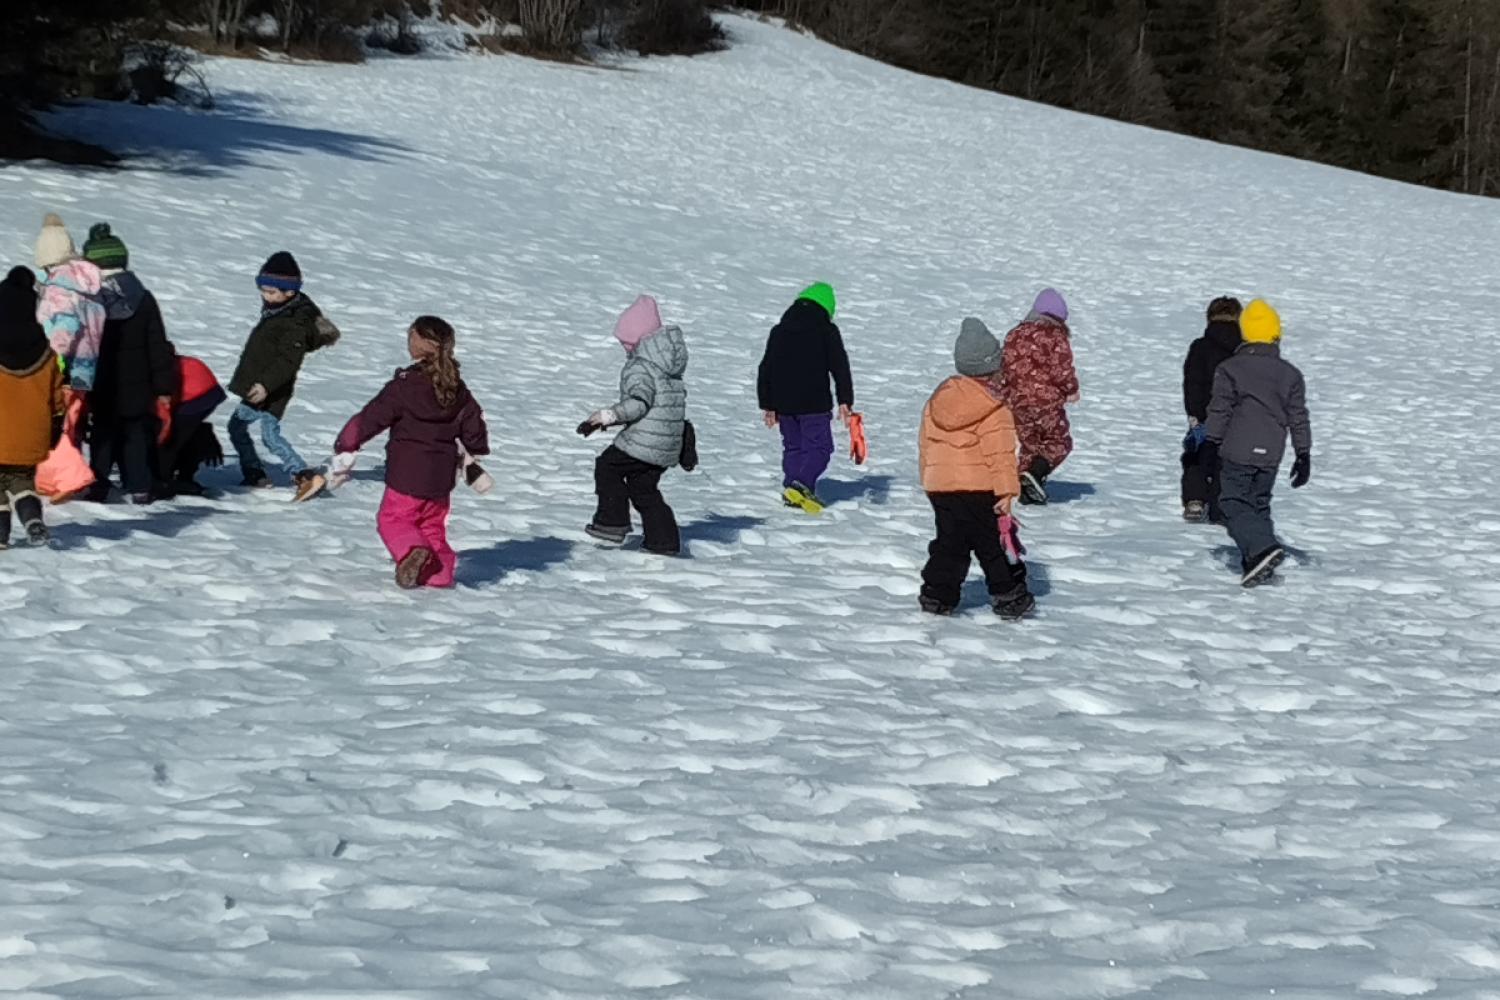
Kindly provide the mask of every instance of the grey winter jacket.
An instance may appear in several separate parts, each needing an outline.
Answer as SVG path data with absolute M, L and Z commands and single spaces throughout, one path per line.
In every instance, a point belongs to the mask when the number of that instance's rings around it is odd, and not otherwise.
M 1246 343 L 1216 369 L 1206 428 L 1207 439 L 1220 445 L 1219 455 L 1225 461 L 1258 468 L 1276 469 L 1283 457 L 1287 435 L 1290 430 L 1294 453 L 1310 452 L 1312 440 L 1303 376 L 1298 369 L 1281 358 L 1278 344 Z
M 625 425 L 613 444 L 629 456 L 656 466 L 671 468 L 679 464 L 682 448 L 687 392 L 683 379 L 688 363 L 688 349 L 680 328 L 669 326 L 643 340 L 627 360 L 621 372 L 621 398 L 612 408 L 616 423 Z

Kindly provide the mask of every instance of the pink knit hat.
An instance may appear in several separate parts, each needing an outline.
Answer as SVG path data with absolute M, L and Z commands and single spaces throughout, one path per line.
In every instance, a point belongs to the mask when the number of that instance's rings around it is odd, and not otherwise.
M 614 335 L 627 351 L 632 351 L 645 339 L 662 328 L 662 323 L 657 303 L 654 298 L 642 294 L 632 305 L 623 312 L 617 321 L 614 330 Z

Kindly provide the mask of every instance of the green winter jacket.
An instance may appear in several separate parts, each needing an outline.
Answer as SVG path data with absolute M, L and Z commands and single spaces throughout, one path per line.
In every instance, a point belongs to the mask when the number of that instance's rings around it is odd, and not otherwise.
M 300 294 L 284 306 L 263 312 L 261 320 L 252 331 L 228 387 L 230 393 L 243 399 L 257 382 L 265 388 L 267 395 L 263 402 L 254 407 L 282 419 L 293 394 L 297 377 L 306 354 L 337 342 L 339 330 L 322 315 L 315 303 L 306 295 Z

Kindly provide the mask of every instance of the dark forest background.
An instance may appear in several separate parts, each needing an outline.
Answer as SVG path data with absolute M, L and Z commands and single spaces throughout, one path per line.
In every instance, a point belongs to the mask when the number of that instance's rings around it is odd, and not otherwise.
M 1500 0 L 745 0 L 744 7 L 783 17 L 839 46 L 919 72 L 1071 109 L 1470 194 L 1500 195 Z M 0 155 L 88 158 L 39 135 L 29 124 L 29 110 L 72 95 L 152 101 L 179 95 L 198 51 L 249 53 L 267 47 L 310 58 L 358 60 L 371 44 L 403 53 L 420 48 L 409 24 L 432 13 L 427 0 L 9 0 L 0 16 Z M 523 26 L 520 39 L 493 39 L 494 45 L 557 58 L 574 58 L 585 44 L 626 46 L 652 54 L 706 52 L 721 43 L 703 0 L 446 0 L 443 12 L 475 23 L 488 18 Z

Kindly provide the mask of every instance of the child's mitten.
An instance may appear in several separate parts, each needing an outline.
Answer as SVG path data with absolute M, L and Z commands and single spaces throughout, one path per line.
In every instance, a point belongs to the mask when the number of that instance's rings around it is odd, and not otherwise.
M 327 488 L 331 490 L 336 490 L 351 479 L 356 460 L 356 454 L 347 452 L 336 454 L 330 461 Z

